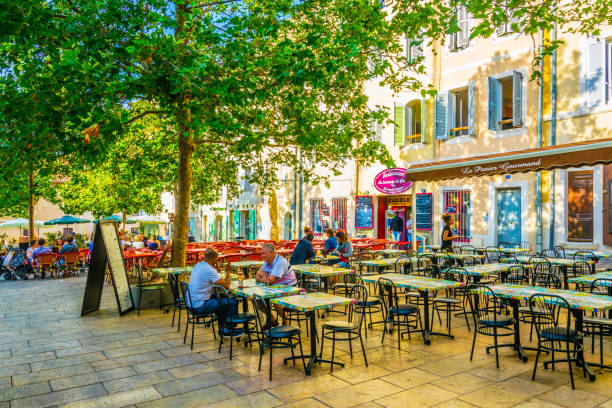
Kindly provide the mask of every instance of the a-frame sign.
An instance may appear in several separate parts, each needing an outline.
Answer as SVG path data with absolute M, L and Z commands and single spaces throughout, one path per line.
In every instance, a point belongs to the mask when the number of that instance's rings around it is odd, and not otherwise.
M 95 226 L 93 250 L 91 254 L 89 269 L 82 306 L 81 316 L 98 310 L 100 306 L 102 291 L 104 284 L 105 271 L 107 264 L 109 269 L 116 297 L 119 313 L 123 315 L 135 309 L 128 277 L 126 270 L 120 241 L 116 224 L 114 220 L 99 220 Z

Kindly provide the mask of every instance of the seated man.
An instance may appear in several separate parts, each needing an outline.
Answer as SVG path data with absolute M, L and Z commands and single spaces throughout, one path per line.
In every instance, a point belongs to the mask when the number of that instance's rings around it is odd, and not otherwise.
M 46 240 L 43 238 L 39 238 L 37 242 L 38 246 L 32 250 L 32 257 L 36 265 L 40 265 L 39 264 L 37 257 L 44 254 L 48 254 L 52 253 L 51 249 L 47 246 L 46 245 Z
M 204 260 L 194 266 L 190 278 L 188 287 L 191 300 L 191 305 L 186 305 L 192 308 L 194 313 L 201 314 L 208 314 L 213 313 L 217 314 L 217 318 L 220 318 L 218 313 L 219 309 L 219 304 L 217 299 L 211 297 L 214 285 L 222 286 L 228 291 L 231 283 L 231 265 L 228 263 L 225 268 L 225 278 L 221 278 L 218 272 L 214 267 L 218 258 L 218 254 L 215 249 L 209 248 L 204 253 Z M 228 300 L 233 314 L 237 313 L 237 302 L 233 297 Z
M 77 247 L 73 242 L 74 239 L 72 235 L 68 235 L 65 241 L 66 241 L 59 252 L 59 256 L 65 253 L 71 253 L 78 252 L 78 248 Z
M 310 259 L 316 257 L 312 242 L 314 239 L 314 235 L 311 231 L 302 239 L 300 239 L 292 253 L 289 262 L 290 265 L 298 265 L 305 264 L 307 259 Z
M 262 246 L 262 259 L 265 263 L 256 274 L 255 279 L 259 282 L 270 284 L 296 286 L 297 284 L 297 279 L 288 261 L 283 257 L 279 256 L 276 252 L 274 245 L 270 243 L 267 243 Z M 274 304 L 277 315 L 281 317 L 284 325 L 288 324 L 284 316 L 284 309 L 281 305 Z M 278 325 L 277 319 L 271 322 L 270 323 L 270 327 Z

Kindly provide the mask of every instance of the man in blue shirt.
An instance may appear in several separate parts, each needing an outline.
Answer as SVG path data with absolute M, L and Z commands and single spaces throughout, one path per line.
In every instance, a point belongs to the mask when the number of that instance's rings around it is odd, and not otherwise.
M 61 255 L 65 253 L 71 253 L 78 252 L 78 248 L 77 247 L 73 242 L 73 237 L 72 235 L 68 235 L 65 240 L 66 241 L 64 245 L 62 247 L 59 253 L 59 255 Z
M 330 228 L 326 230 L 326 232 L 328 238 L 324 243 L 325 250 L 328 254 L 332 252 L 337 248 L 338 244 L 338 242 L 335 236 L 333 229 Z
M 285 258 L 277 254 L 274 245 L 269 243 L 263 245 L 262 250 L 262 259 L 265 263 L 256 274 L 255 279 L 259 282 L 270 284 L 296 286 L 297 282 L 296 276 L 289 263 Z M 274 304 L 277 315 L 281 317 L 284 325 L 288 324 L 284 316 L 284 309 L 281 305 Z M 279 321 L 275 319 L 270 323 L 270 327 L 277 326 Z M 265 326 L 269 326 L 267 322 Z
M 194 313 L 203 314 L 218 313 L 219 307 L 218 299 L 211 297 L 214 285 L 217 285 L 225 288 L 226 290 L 230 288 L 231 280 L 231 265 L 228 263 L 225 268 L 225 278 L 221 278 L 217 270 L 212 266 L 216 264 L 218 258 L 218 254 L 216 250 L 209 248 L 204 253 L 204 260 L 193 267 L 188 286 L 191 303 L 186 305 L 192 308 Z M 230 297 L 229 302 L 232 309 L 232 313 L 237 313 L 237 301 Z M 185 301 L 189 303 L 189 296 Z
M 312 242 L 314 239 L 314 234 L 310 231 L 302 240 L 301 238 L 293 251 L 289 261 L 289 265 L 298 265 L 305 264 L 307 259 L 317 257 L 313 247 Z

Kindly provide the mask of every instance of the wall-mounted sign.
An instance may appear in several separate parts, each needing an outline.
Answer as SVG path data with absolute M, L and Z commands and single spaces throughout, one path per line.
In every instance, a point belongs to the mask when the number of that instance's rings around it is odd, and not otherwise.
M 398 196 L 386 197 L 387 204 L 389 207 L 394 206 L 400 206 L 398 207 L 407 206 L 411 206 L 412 200 L 410 195 L 402 195 Z
M 373 196 L 355 196 L 355 228 L 360 229 L 369 228 L 373 228 Z
M 432 193 L 420 193 L 416 195 L 416 226 L 417 230 L 422 231 L 431 231 L 433 226 L 432 217 L 433 212 Z
M 399 194 L 406 191 L 412 187 L 412 181 L 406 181 L 406 174 L 405 169 L 401 168 L 391 168 L 378 173 L 374 180 L 374 187 L 380 192 L 386 194 Z

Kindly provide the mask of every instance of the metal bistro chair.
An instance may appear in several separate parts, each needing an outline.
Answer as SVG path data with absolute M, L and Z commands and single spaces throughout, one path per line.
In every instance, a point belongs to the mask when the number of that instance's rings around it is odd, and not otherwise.
M 594 353 L 595 336 L 599 336 L 600 350 L 600 362 L 599 366 L 604 367 L 603 354 L 604 345 L 603 342 L 603 336 L 612 336 L 612 318 L 606 317 L 604 313 L 598 312 L 600 313 L 595 313 L 591 316 L 585 316 L 583 319 L 586 333 L 591 336 L 592 353 Z M 601 278 L 595 280 L 591 283 L 590 290 L 591 293 L 599 295 L 612 295 L 612 278 L 608 279 Z
M 501 252 L 498 247 L 487 246 L 485 250 L 485 259 L 487 263 L 498 263 L 501 256 Z
M 367 289 L 363 283 L 363 281 L 358 276 L 358 281 L 357 285 L 362 286 L 366 289 L 364 297 L 361 297 L 362 293 L 359 293 L 360 297 L 357 300 L 354 306 L 355 312 L 364 315 L 364 321 L 366 321 L 365 315 L 369 315 L 370 323 L 366 326 L 369 328 L 373 328 L 374 325 L 379 324 L 385 324 L 384 319 L 380 321 L 373 321 L 372 315 L 383 311 L 383 301 L 382 297 L 384 294 L 377 296 L 370 296 Z M 365 329 L 366 339 L 368 335 L 367 331 Z
M 540 252 L 540 256 L 547 258 L 558 258 L 560 257 L 558 253 L 555 249 L 544 249 Z
M 381 343 L 384 342 L 384 338 L 387 331 L 387 323 L 391 323 L 390 334 L 395 326 L 397 326 L 398 346 L 400 350 L 400 343 L 402 334 L 401 329 L 402 326 L 406 327 L 409 338 L 410 340 L 410 327 L 416 329 L 419 327 L 423 330 L 420 313 L 420 309 L 416 306 L 411 304 L 399 304 L 397 288 L 391 280 L 384 278 L 379 278 L 378 282 L 379 286 L 379 291 L 383 300 L 383 314 L 385 322 Z M 387 299 L 386 293 L 389 293 L 390 300 Z
M 550 362 L 554 371 L 556 362 L 568 361 L 570 378 L 572 389 L 574 389 L 574 382 L 571 362 L 577 360 L 570 355 L 575 354 L 583 349 L 582 340 L 582 335 L 571 327 L 571 317 L 570 306 L 566 300 L 560 296 L 549 294 L 541 294 L 537 293 L 529 297 L 529 305 L 535 313 L 537 306 L 537 313 L 541 313 L 547 317 L 539 321 L 536 325 L 536 329 L 538 340 L 538 347 L 532 376 L 532 380 L 535 380 L 539 357 L 542 351 L 547 351 L 552 353 L 552 358 Z M 565 352 L 567 356 L 567 360 L 555 360 L 555 352 Z M 562 314 L 568 317 L 565 321 L 565 325 L 560 325 L 561 309 L 565 312 Z M 583 373 L 587 373 L 586 372 L 583 365 Z M 561 347 L 564 342 L 566 347 Z
M 295 321 L 298 325 L 298 327 L 301 331 L 301 323 L 305 321 L 307 336 L 310 336 L 309 330 L 310 322 L 309 316 L 304 312 L 299 311 L 291 309 L 286 309 L 284 313 L 285 313 L 285 317 L 290 325 Z M 307 293 L 321 292 L 323 291 L 323 287 L 320 276 L 316 276 L 301 274 L 302 276 L 301 286 Z M 317 333 L 312 334 L 317 336 Z
M 168 273 L 168 280 L 173 297 L 173 304 L 170 306 L 173 310 L 172 324 L 171 327 L 175 326 L 174 325 L 175 317 L 178 310 L 178 318 L 177 331 L 180 331 L 181 317 L 182 311 L 186 310 L 185 299 L 180 293 L 179 283 L 179 279 L 180 273 Z
M 151 292 L 159 291 L 160 301 L 160 309 L 163 309 L 164 305 L 164 293 L 165 285 L 161 284 L 149 283 L 144 283 L 142 268 L 139 264 L 136 268 L 138 273 L 138 283 L 137 287 L 138 293 L 138 306 L 137 304 L 138 312 L 138 316 L 140 316 L 141 307 L 143 294 Z
M 576 251 L 574 254 L 573 259 L 578 260 L 587 261 L 591 261 L 595 262 L 597 259 L 593 252 L 589 251 L 582 250 L 580 251 Z
M 216 340 L 215 324 L 216 316 L 214 313 L 204 314 L 196 313 L 189 305 L 191 305 L 191 297 L 187 282 L 181 281 L 180 284 L 181 292 L 186 303 L 187 318 L 184 339 L 184 344 L 185 344 L 190 323 L 192 328 L 191 333 L 191 350 L 193 350 L 194 336 L 194 329 L 196 325 L 212 326 L 214 339 Z
M 527 305 L 519 306 L 519 321 L 530 325 L 530 341 L 532 341 L 534 327 L 542 321 L 549 319 L 549 316 L 546 309 L 541 308 L 537 305 L 532 305 L 527 302 Z M 534 286 L 548 288 L 561 289 L 561 282 L 557 274 L 548 272 L 538 271 L 538 267 L 545 264 L 537 264 L 535 267 L 535 274 L 533 275 L 532 282 Z
M 446 289 L 446 296 L 435 297 L 433 300 L 433 310 L 436 311 L 440 325 L 442 325 L 440 311 L 446 313 L 446 325 L 448 329 L 448 334 L 451 335 L 451 318 L 453 313 L 462 314 L 464 315 L 468 331 L 471 331 L 468 316 L 468 312 L 466 307 L 467 299 L 467 291 L 466 287 Z M 466 285 L 467 287 L 471 280 L 471 276 L 466 273 L 465 269 L 461 268 L 450 268 L 444 272 L 444 279 L 459 282 L 465 279 Z
M 251 345 L 251 332 L 256 333 L 256 325 L 255 321 L 256 317 L 253 313 L 243 313 L 233 312 L 229 295 L 226 289 L 220 286 L 214 286 L 212 296 L 217 299 L 219 306 L 218 317 L 220 341 L 218 352 L 221 352 L 224 338 L 230 337 L 230 354 L 229 359 L 232 360 L 233 348 L 233 341 L 234 337 L 239 338 L 246 334 L 248 339 L 248 344 Z
M 366 354 L 361 333 L 361 329 L 365 316 L 363 313 L 359 313 L 360 309 L 353 304 L 350 304 L 348 314 L 348 321 L 327 321 L 322 324 L 321 331 L 321 341 L 319 357 L 321 360 L 324 346 L 324 339 L 332 340 L 332 352 L 330 368 L 330 372 L 333 371 L 335 348 L 336 341 L 344 341 L 349 343 L 350 358 L 353 359 L 352 340 L 359 339 L 366 367 L 368 366 Z M 368 298 L 367 289 L 362 285 L 354 285 L 350 291 L 350 297 L 357 302 L 366 303 Z
M 513 347 L 515 343 L 509 344 L 498 344 L 498 337 L 514 336 L 514 319 L 510 316 L 500 314 L 500 311 L 505 308 L 500 299 L 496 297 L 493 291 L 488 287 L 484 285 L 470 285 L 468 288 L 468 297 L 474 321 L 475 329 L 470 357 L 472 362 L 477 334 L 494 337 L 494 345 L 485 347 L 488 354 L 491 349 L 495 350 L 496 362 L 496 366 L 499 370 L 499 356 L 498 349 L 501 347 Z
M 553 247 L 553 249 L 556 251 L 560 258 L 566 258 L 565 248 L 561 246 L 558 245 Z
M 475 255 L 477 254 L 477 250 L 476 249 L 473 245 L 465 244 L 460 247 L 461 251 L 462 254 Z
M 355 284 L 357 284 L 358 278 L 356 271 L 350 271 L 350 273 L 346 273 L 342 276 L 343 282 L 334 284 L 333 287 L 333 294 L 337 294 L 348 295 Z
M 265 327 L 264 318 L 266 322 L 272 321 L 270 304 L 258 295 L 254 295 L 253 300 L 254 308 L 257 324 L 259 328 L 258 333 L 258 341 L 260 348 L 258 371 L 261 371 L 261 365 L 265 347 L 270 349 L 269 364 L 269 381 L 272 381 L 272 350 L 282 348 L 290 348 L 295 367 L 295 358 L 294 347 L 299 346 L 300 353 L 304 368 L 306 368 L 302 346 L 300 329 L 290 325 L 284 325 L 271 328 Z
M 508 270 L 505 275 L 505 283 L 524 285 L 528 285 L 529 281 L 529 278 L 525 270 L 525 267 L 521 265 L 515 265 L 508 268 Z

